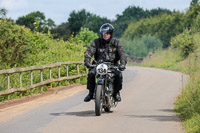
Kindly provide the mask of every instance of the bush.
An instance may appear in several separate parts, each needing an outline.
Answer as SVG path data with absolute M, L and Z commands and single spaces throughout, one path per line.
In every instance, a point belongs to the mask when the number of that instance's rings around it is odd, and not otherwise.
M 174 49 L 180 49 L 181 51 L 181 53 L 184 58 L 188 57 L 189 54 L 193 52 L 197 49 L 197 45 L 195 44 L 193 40 L 192 31 L 187 29 L 184 32 L 178 35 L 173 38 L 172 37 L 171 43 L 171 47 Z
M 76 35 L 75 40 L 78 44 L 81 43 L 83 43 L 83 46 L 86 47 L 90 46 L 91 42 L 98 37 L 98 35 L 92 31 L 88 31 L 90 30 L 87 28 L 81 28 L 81 29 L 78 35 Z
M 84 56 L 84 52 L 86 49 L 84 46 L 88 45 L 93 38 L 98 36 L 87 29 L 80 32 L 80 34 L 76 37 L 71 36 L 67 41 L 59 40 L 53 40 L 51 33 L 45 34 L 34 31 L 33 32 L 29 29 L 22 26 L 18 26 L 12 21 L 4 19 L 0 19 L 0 62 L 1 62 L 0 66 L 0 70 L 3 69 L 32 66 L 35 65 L 39 65 L 52 64 L 57 62 L 76 61 L 83 61 Z M 31 90 L 34 92 L 30 94 L 30 90 L 22 93 L 18 92 L 10 95 L 0 96 L 0 101 L 8 100 L 14 98 L 28 95 L 41 92 L 38 88 Z M 19 79 L 18 74 L 10 74 L 11 88 L 19 88 Z M 22 77 L 23 87 L 30 85 L 30 76 L 29 72 L 23 72 Z M 0 91 L 6 89 L 7 83 L 6 84 L 7 79 L 6 75 L 0 75 L 0 80 L 2 81 L 0 85 Z M 77 74 L 76 65 L 69 65 L 68 68 L 69 72 L 69 76 L 75 75 Z M 33 83 L 40 83 L 40 70 L 33 72 L 34 79 Z M 58 78 L 58 72 L 57 68 L 52 68 L 52 78 Z M 43 76 L 44 80 L 48 79 L 49 77 L 48 69 L 43 71 Z M 61 76 L 66 75 L 66 65 L 61 66 Z M 55 87 L 61 85 L 66 85 L 66 80 L 61 82 L 59 83 L 52 83 L 52 86 Z M 82 64 L 79 68 L 81 74 L 86 72 Z M 67 83 L 73 84 L 78 82 L 80 80 L 76 80 L 68 81 Z M 50 85 L 43 86 L 44 92 Z M 81 83 L 85 83 L 85 78 L 81 78 Z
M 151 52 L 154 52 L 159 49 L 162 49 L 163 44 L 160 39 L 155 36 L 145 35 L 144 35 L 140 38 L 136 38 L 132 40 L 128 39 L 122 39 L 122 43 L 127 54 L 134 56 L 140 57 L 144 57 L 148 55 L 150 51 Z

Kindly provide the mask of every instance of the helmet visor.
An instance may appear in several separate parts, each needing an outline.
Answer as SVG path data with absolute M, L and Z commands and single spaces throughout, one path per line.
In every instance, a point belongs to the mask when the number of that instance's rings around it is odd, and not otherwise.
M 102 33 L 108 33 L 109 29 L 109 28 L 104 29 L 106 28 L 102 28 L 101 30 L 100 28 L 100 33 L 104 34 Z

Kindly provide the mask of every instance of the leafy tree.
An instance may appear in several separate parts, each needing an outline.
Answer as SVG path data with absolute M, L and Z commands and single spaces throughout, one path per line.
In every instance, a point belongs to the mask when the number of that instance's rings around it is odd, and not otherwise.
M 193 6 L 185 13 L 184 18 L 184 24 L 185 28 L 189 28 L 190 29 L 194 23 L 196 19 L 200 12 L 200 5 L 198 4 L 196 4 Z
M 140 20 L 146 18 L 157 16 L 163 14 L 172 14 L 172 12 L 170 10 L 158 8 L 159 9 L 145 10 L 139 7 L 134 6 L 130 6 L 124 10 L 122 14 L 123 15 L 118 15 L 117 13 L 116 18 L 117 18 L 114 22 L 114 26 L 116 30 L 115 33 L 115 34 L 117 37 L 121 37 L 123 33 L 126 29 L 130 23 L 135 23 Z
M 184 28 L 183 27 L 183 14 L 178 12 L 171 15 L 165 14 L 164 14 L 160 16 L 157 16 L 150 18 L 143 19 L 139 21 L 136 23 L 132 22 L 134 23 L 129 24 L 128 28 L 126 30 L 123 35 L 123 38 L 128 38 L 133 39 L 136 37 L 140 37 L 145 34 L 154 36 L 155 35 L 159 37 L 163 42 L 163 47 L 165 48 L 169 46 L 170 44 L 171 37 L 176 35 L 177 34 L 182 32 Z
M 5 17 L 7 13 L 7 10 L 4 8 L 0 8 L 0 16 Z
M 58 38 L 60 38 L 66 41 L 69 37 L 70 39 L 71 33 L 69 26 L 69 23 L 63 23 L 61 24 L 55 28 L 51 30 L 52 33 L 55 39 Z
M 137 38 L 132 39 L 134 40 L 128 39 L 122 39 L 122 42 L 125 50 L 127 54 L 134 56 L 140 57 L 144 57 L 148 55 L 150 51 L 151 52 L 154 52 L 159 49 L 163 49 L 162 48 L 163 43 L 162 42 L 158 37 L 154 36 L 146 35 L 141 36 L 143 37 Z
M 139 20 L 142 18 L 147 16 L 147 12 L 145 12 L 142 8 L 134 6 L 129 6 L 129 7 L 125 9 L 122 13 L 122 15 L 117 14 L 116 17 L 117 18 L 114 23 L 115 31 L 115 36 L 117 37 L 121 37 L 122 33 L 124 32 L 127 27 L 129 23 L 138 21 Z
M 46 20 L 46 25 L 48 29 L 52 29 L 56 27 L 54 26 L 56 26 L 54 21 L 53 20 L 49 18 L 49 19 Z
M 69 16 L 68 23 L 69 23 L 70 31 L 75 33 L 76 34 L 78 33 L 81 27 L 83 27 L 83 26 L 86 22 L 87 18 L 91 16 L 91 13 L 85 11 L 87 10 L 83 9 L 81 11 L 75 12 L 77 11 L 72 11 Z
M 102 24 L 105 23 L 110 23 L 112 22 L 108 19 L 104 17 L 102 19 L 101 17 L 86 11 L 87 10 L 83 9 L 82 10 L 75 12 L 77 11 L 72 11 L 68 20 L 69 26 L 71 33 L 75 32 L 73 33 L 76 35 L 80 31 L 81 27 L 89 28 L 91 30 L 97 33 L 99 33 L 99 29 Z
M 38 11 L 34 12 L 33 12 L 25 16 L 19 17 L 16 21 L 17 24 L 19 25 L 23 25 L 29 28 L 33 31 L 35 28 L 34 23 L 37 21 L 39 21 L 39 24 L 38 31 L 40 31 L 44 30 L 44 27 L 48 28 L 52 28 L 56 26 L 55 25 L 54 21 L 50 19 L 46 20 L 45 17 L 46 16 L 42 13 Z
M 193 27 L 194 25 L 193 30 L 199 32 L 200 32 L 200 14 L 198 14 L 198 15 L 195 21 L 194 20 L 194 24 Z
M 30 54 L 35 55 L 41 51 L 37 50 L 40 48 L 42 48 L 41 43 L 45 42 L 45 40 L 40 38 L 43 38 L 30 32 L 30 29 L 24 28 L 23 26 L 19 26 L 17 25 L 12 21 L 4 19 L 2 19 L 0 25 L 0 57 L 1 67 L 5 69 L 6 68 L 18 67 L 21 66 L 26 65 L 27 62 L 30 62 L 26 59 L 30 59 Z
M 92 41 L 98 37 L 98 35 L 92 31 L 91 31 L 87 28 L 81 28 L 81 30 L 77 36 L 76 34 L 75 41 L 78 43 L 83 43 L 83 46 L 87 48 L 92 42 Z
M 82 26 L 88 28 L 94 32 L 97 33 L 99 33 L 100 26 L 105 23 L 110 23 L 112 22 L 108 19 L 104 17 L 102 19 L 100 16 L 94 15 L 92 14 L 91 16 L 87 18 L 85 24 Z
M 151 9 L 149 12 L 149 16 L 152 17 L 159 15 L 166 14 L 171 14 L 176 12 L 174 10 L 173 12 L 167 9 L 158 8 L 156 9 Z
M 192 32 L 191 30 L 186 29 L 183 33 L 179 34 L 171 39 L 171 48 L 175 49 L 179 49 L 180 50 L 182 55 L 184 58 L 188 57 L 189 54 L 193 52 L 197 49 L 197 44 L 195 44 L 193 39 Z
M 198 1 L 200 0 L 192 0 L 190 4 L 190 8 L 191 8 L 200 2 Z

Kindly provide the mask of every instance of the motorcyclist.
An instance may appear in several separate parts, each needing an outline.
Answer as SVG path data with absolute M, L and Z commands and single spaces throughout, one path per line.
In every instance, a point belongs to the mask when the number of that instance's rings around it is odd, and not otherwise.
M 84 101 L 87 102 L 89 102 L 92 98 L 93 100 L 93 95 L 95 87 L 95 79 L 96 69 L 91 67 L 93 66 L 90 63 L 92 55 L 98 63 L 99 60 L 108 61 L 114 63 L 115 66 L 119 65 L 119 70 L 121 71 L 115 70 L 114 73 L 115 77 L 114 84 L 114 93 L 113 95 L 116 101 L 121 101 L 121 97 L 119 92 L 122 88 L 122 84 L 123 80 L 122 72 L 125 68 L 127 61 L 127 59 L 123 48 L 119 39 L 113 38 L 114 28 L 111 24 L 107 23 L 104 23 L 100 28 L 100 37 L 96 39 L 91 43 L 90 47 L 88 47 L 85 53 L 85 57 L 84 62 L 86 67 L 88 67 L 90 71 L 89 70 L 87 81 L 87 89 L 89 90 L 89 94 L 85 97 Z M 96 63 L 93 60 L 92 64 Z M 120 60 L 120 65 L 119 63 Z

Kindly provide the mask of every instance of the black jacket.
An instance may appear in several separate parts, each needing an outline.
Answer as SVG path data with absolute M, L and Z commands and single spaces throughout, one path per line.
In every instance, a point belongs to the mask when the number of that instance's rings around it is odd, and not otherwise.
M 117 38 L 113 38 L 108 42 L 107 42 L 101 38 L 97 38 L 91 43 L 90 47 L 88 47 L 85 53 L 85 57 L 84 62 L 87 67 L 88 62 L 89 64 L 91 60 L 91 58 L 89 56 L 94 56 L 95 60 L 98 62 L 99 60 L 108 61 L 114 63 L 116 66 L 118 63 L 119 60 L 121 65 L 122 64 L 126 65 L 127 61 L 127 58 L 125 54 L 124 50 L 120 41 L 121 40 L 115 39 Z M 89 55 L 88 57 L 87 54 Z M 94 62 L 93 63 L 94 65 Z

